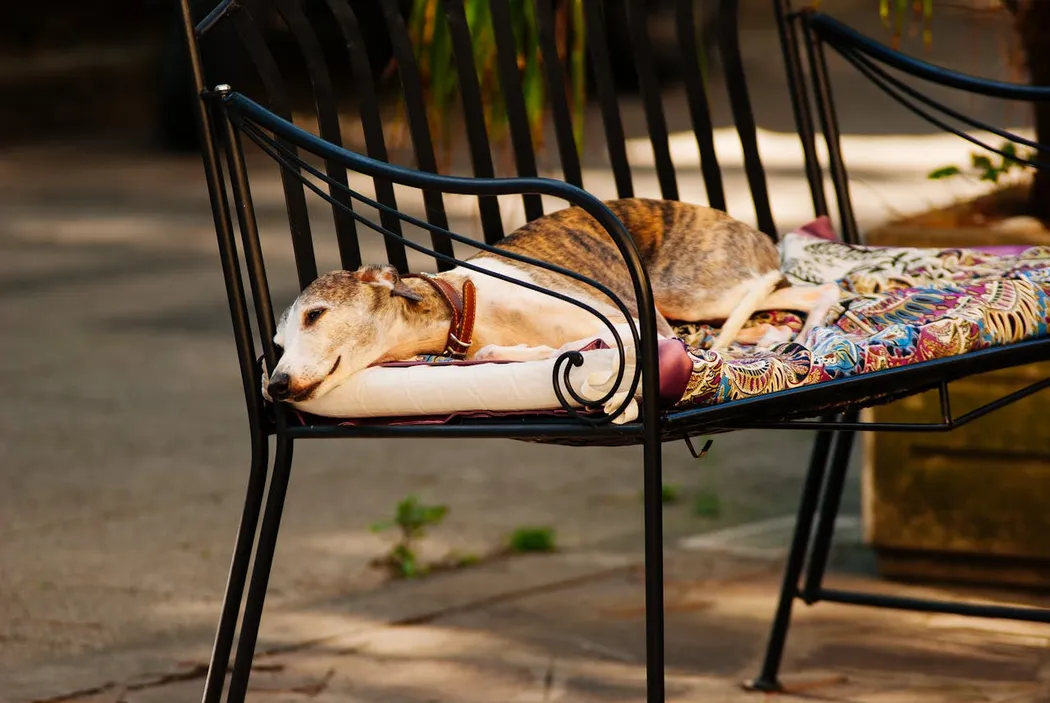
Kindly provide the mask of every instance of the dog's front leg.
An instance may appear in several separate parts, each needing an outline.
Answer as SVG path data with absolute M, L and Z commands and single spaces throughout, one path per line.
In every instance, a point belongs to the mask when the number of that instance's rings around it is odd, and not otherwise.
M 570 351 L 578 351 L 600 340 L 613 349 L 618 346 L 617 338 L 606 328 L 601 332 L 565 344 L 557 349 L 547 346 L 532 346 L 525 344 L 513 346 L 487 345 L 474 354 L 472 358 L 476 360 L 507 361 L 534 361 L 548 359 Z M 635 348 L 635 340 L 629 325 L 625 323 L 614 326 L 619 339 L 619 344 L 632 353 Z M 657 336 L 662 339 L 662 335 Z
M 485 361 L 511 361 L 520 362 L 545 360 L 555 355 L 560 351 L 547 346 L 532 346 L 525 344 L 512 346 L 490 345 L 483 347 L 472 356 L 472 360 Z
M 524 344 L 516 346 L 488 345 L 477 352 L 472 358 L 478 360 L 505 361 L 534 361 L 547 360 L 571 351 L 580 351 L 600 339 L 612 348 L 616 348 L 616 339 L 608 330 L 604 334 L 595 334 L 566 344 L 557 349 L 546 346 L 531 346 Z M 618 376 L 619 366 L 611 350 L 595 352 L 604 356 L 601 360 L 593 360 L 599 367 L 586 369 L 584 378 L 579 378 L 573 383 L 584 397 L 596 400 L 605 396 L 612 390 Z M 605 412 L 612 413 L 628 400 L 627 388 L 633 377 L 635 366 L 635 341 L 628 324 L 616 325 L 616 330 L 624 349 L 625 359 L 625 368 L 619 384 L 604 405 Z M 638 415 L 637 402 L 631 401 L 624 409 L 623 413 L 613 420 L 615 425 L 634 421 Z M 641 393 L 640 384 L 635 393 Z

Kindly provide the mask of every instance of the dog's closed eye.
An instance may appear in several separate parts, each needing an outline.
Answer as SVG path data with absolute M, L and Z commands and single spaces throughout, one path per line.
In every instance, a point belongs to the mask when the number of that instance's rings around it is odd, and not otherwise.
M 303 323 L 304 327 L 308 327 L 314 324 L 327 312 L 327 308 L 314 308 L 305 312 L 303 316 Z

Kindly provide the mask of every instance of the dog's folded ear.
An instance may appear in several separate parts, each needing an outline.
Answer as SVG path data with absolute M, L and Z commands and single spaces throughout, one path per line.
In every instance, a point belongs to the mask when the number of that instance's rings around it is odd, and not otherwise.
M 423 300 L 423 297 L 411 289 L 402 281 L 398 272 L 392 265 L 376 265 L 359 268 L 359 280 L 387 288 L 391 291 L 390 295 L 401 297 L 418 302 Z

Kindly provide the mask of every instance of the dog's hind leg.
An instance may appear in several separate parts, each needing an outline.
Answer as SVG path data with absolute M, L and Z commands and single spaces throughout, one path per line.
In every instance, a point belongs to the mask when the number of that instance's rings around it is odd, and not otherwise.
M 779 289 L 773 292 L 760 303 L 756 310 L 793 310 L 808 313 L 803 328 L 797 336 L 798 341 L 804 339 L 810 330 L 825 324 L 831 308 L 840 301 L 841 291 L 838 285 L 830 283 L 821 285 L 809 285 L 791 286 Z
M 721 350 L 727 348 L 739 335 L 743 326 L 755 311 L 759 309 L 762 302 L 770 297 L 781 278 L 779 271 L 773 271 L 759 276 L 736 287 L 732 293 L 740 296 L 735 302 L 731 302 L 732 307 L 711 348 L 713 350 Z

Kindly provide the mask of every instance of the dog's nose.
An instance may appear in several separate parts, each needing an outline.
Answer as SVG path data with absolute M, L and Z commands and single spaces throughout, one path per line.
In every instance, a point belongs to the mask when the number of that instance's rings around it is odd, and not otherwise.
M 278 372 L 272 375 L 267 386 L 267 392 L 274 401 L 279 401 L 288 397 L 290 379 L 287 373 Z

